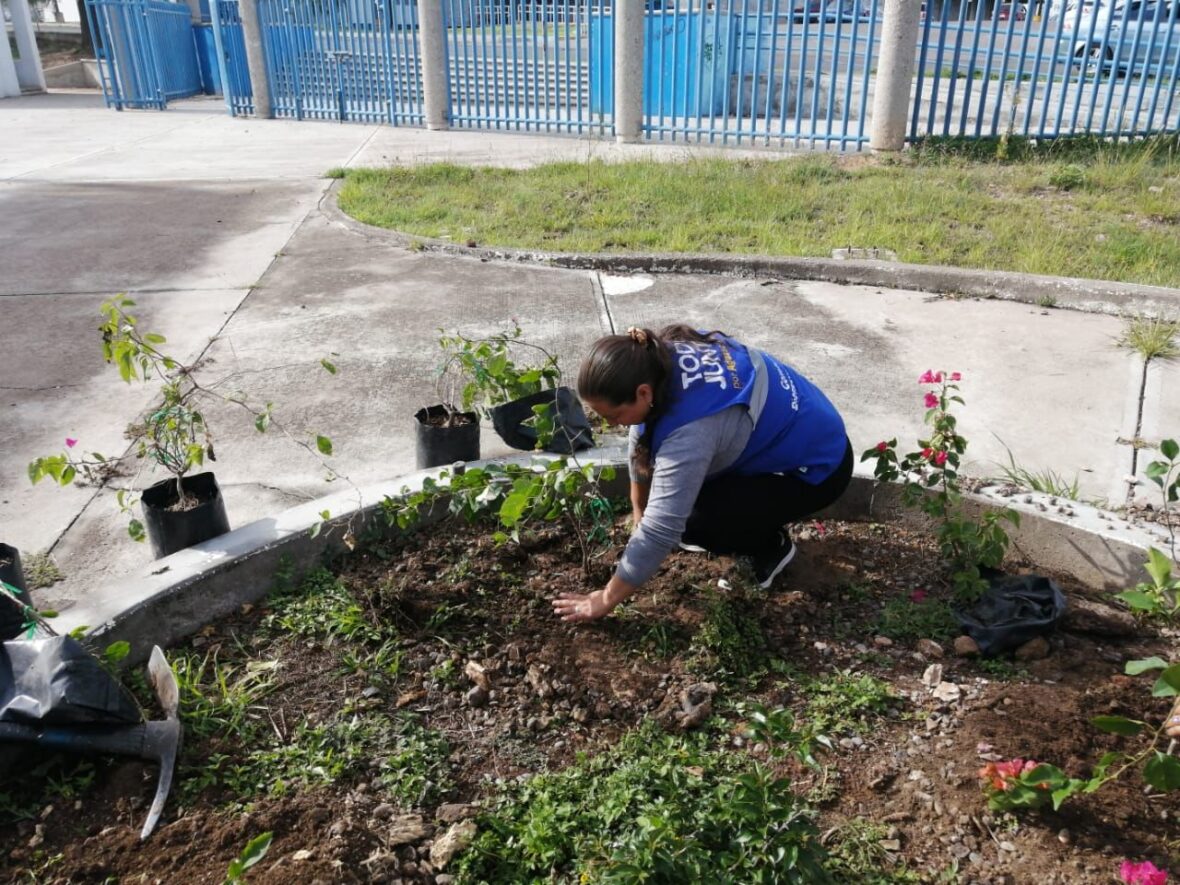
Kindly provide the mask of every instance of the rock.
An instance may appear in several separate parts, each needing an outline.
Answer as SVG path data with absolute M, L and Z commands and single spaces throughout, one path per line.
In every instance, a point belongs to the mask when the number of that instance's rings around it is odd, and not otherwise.
M 655 714 L 656 718 L 668 727 L 673 727 L 683 730 L 689 730 L 702 724 L 712 714 L 712 700 L 718 689 L 717 684 L 710 682 L 690 684 L 678 693 L 670 692 Z
M 462 803 L 448 803 L 440 805 L 436 813 L 437 818 L 441 821 L 448 824 L 458 822 L 474 815 L 474 809 L 470 804 Z
M 879 842 L 881 848 L 887 851 L 898 852 L 901 850 L 901 845 L 900 840 L 894 839 L 886 839 Z
M 1057 838 L 1060 843 L 1067 845 L 1072 841 L 1072 835 L 1068 829 L 1061 829 L 1057 834 Z
M 593 712 L 594 718 L 601 720 L 611 718 L 613 712 L 609 702 L 600 699 L 594 706 Z
M 295 861 L 305 861 L 311 859 L 313 856 L 313 851 L 306 849 L 301 849 L 296 851 L 291 855 L 291 859 Z
M 477 685 L 471 688 L 465 695 L 466 704 L 474 708 L 479 708 L 485 706 L 489 699 L 489 695 L 488 691 Z
M 452 825 L 445 834 L 434 841 L 430 851 L 430 861 L 433 867 L 440 869 L 444 869 L 453 857 L 471 844 L 477 832 L 477 826 L 474 821 L 465 820 Z
M 583 707 L 579 706 L 575 706 L 571 712 L 571 717 L 576 723 L 583 724 L 590 720 L 591 716 L 589 711 Z
M 372 813 L 375 818 L 384 819 L 392 818 L 396 811 L 395 806 L 389 803 L 383 803 L 374 808 Z
M 885 636 L 875 636 L 873 642 L 877 647 L 886 648 L 893 646 L 893 640 Z
M 946 703 L 951 703 L 959 700 L 961 696 L 961 689 L 957 684 L 945 681 L 938 683 L 933 692 L 935 698 Z
M 980 655 L 981 651 L 975 640 L 969 636 L 961 635 L 954 640 L 953 647 L 955 655 L 961 657 L 974 657 Z
M 1010 841 L 999 841 L 999 848 L 1003 851 L 1013 853 L 1017 850 L 1015 844 Z
M 922 683 L 929 688 L 934 689 L 943 682 L 943 668 L 941 664 L 932 664 L 926 668 L 922 678 Z
M 427 830 L 424 820 L 420 815 L 405 815 L 394 819 L 391 823 L 389 830 L 385 838 L 386 843 L 390 847 L 405 845 L 421 840 L 427 836 Z
M 549 683 L 545 678 L 544 675 L 536 665 L 530 665 L 526 673 L 526 680 L 540 698 L 545 699 L 549 697 L 553 694 L 553 690 Z
M 1016 648 L 1015 655 L 1016 660 L 1025 662 L 1040 660 L 1047 657 L 1051 653 L 1051 648 L 1047 640 L 1043 637 L 1037 637 Z
M 484 667 L 474 660 L 469 660 L 465 666 L 464 673 L 476 686 L 487 692 L 491 690 L 490 680 Z
M 916 645 L 917 650 L 928 657 L 937 658 L 942 658 L 944 655 L 944 651 L 940 644 L 930 639 L 920 639 Z
M 453 876 L 445 874 L 440 874 L 434 877 L 435 885 L 451 885 L 455 881 Z
M 1069 630 L 1120 638 L 1128 638 L 1137 636 L 1139 631 L 1135 618 L 1128 612 L 1111 607 L 1102 603 L 1071 595 L 1068 607 L 1062 621 L 1064 627 Z

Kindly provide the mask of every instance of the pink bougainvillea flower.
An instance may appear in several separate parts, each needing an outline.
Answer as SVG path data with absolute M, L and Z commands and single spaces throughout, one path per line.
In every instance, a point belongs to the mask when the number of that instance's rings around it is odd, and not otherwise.
M 961 373 L 956 371 L 951 373 L 949 377 L 949 381 L 957 381 L 961 380 Z
M 822 521 L 816 520 L 814 524 L 815 529 L 818 534 L 822 537 L 826 532 L 826 526 Z
M 65 443 L 68 448 L 73 448 L 77 444 L 77 440 L 70 438 L 66 438 Z
M 939 403 L 939 399 L 937 395 L 932 392 L 926 392 L 924 399 L 924 403 L 927 408 L 931 408 L 936 407 Z
M 924 448 L 920 453 L 922 458 L 926 460 L 930 460 L 934 454 L 933 449 L 929 448 Z
M 919 379 L 919 383 L 923 384 L 938 383 L 941 379 L 941 373 L 936 373 L 932 370 L 928 370 L 922 374 Z
M 915 603 L 920 603 L 925 600 L 928 594 L 924 589 L 916 589 L 910 594 L 909 599 Z
M 880 452 L 884 452 L 888 450 L 888 445 L 886 441 L 880 441 L 876 446 L 876 450 Z
M 942 466 L 946 463 L 947 459 L 947 452 L 943 451 L 940 451 L 935 454 L 933 459 L 934 463 L 938 466 Z
M 1121 881 L 1127 885 L 1166 885 L 1168 878 L 1167 871 L 1159 868 L 1149 861 L 1135 863 L 1125 859 L 1118 870 Z
M 1017 757 L 1006 762 L 989 762 L 979 772 L 980 779 L 987 781 L 992 789 L 1003 792 L 1008 791 L 1013 785 L 1012 780 L 1036 768 L 1040 764 L 1032 760 L 1024 760 Z M 1047 789 L 1049 784 L 1037 784 L 1038 788 Z

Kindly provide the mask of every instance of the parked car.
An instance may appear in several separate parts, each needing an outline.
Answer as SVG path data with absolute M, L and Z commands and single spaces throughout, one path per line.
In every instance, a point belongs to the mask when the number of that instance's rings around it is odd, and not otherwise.
M 795 22 L 801 22 L 805 20 L 813 22 L 818 22 L 823 13 L 826 4 L 824 0 L 801 0 L 793 7 L 793 17 Z
M 1017 4 L 1005 3 L 998 6 L 997 21 L 1007 21 L 1011 18 L 1018 22 L 1026 21 L 1027 7 L 1023 4 Z
M 1092 31 L 1088 20 L 1084 19 L 1077 25 L 1076 34 L 1081 38 L 1074 43 L 1073 58 L 1076 64 L 1084 63 L 1121 74 L 1133 75 L 1174 70 L 1180 51 L 1180 0 L 1133 0 L 1093 11 L 1094 25 Z

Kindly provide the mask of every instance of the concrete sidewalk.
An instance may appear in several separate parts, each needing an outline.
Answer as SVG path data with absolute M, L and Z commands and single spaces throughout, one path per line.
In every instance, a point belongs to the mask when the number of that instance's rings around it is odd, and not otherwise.
M 677 320 L 730 332 L 786 358 L 825 388 L 846 416 L 857 449 L 896 435 L 905 447 L 922 428 L 920 372 L 933 367 L 963 372 L 961 426 L 970 443 L 969 473 L 995 476 L 1009 449 L 1020 466 L 1078 477 L 1084 496 L 1123 503 L 1135 437 L 1180 436 L 1180 368 L 1155 364 L 1145 373 L 1138 358 L 1113 346 L 1123 322 L 1112 316 L 1048 309 L 1013 301 L 955 299 L 897 288 L 705 274 L 609 274 L 408 250 L 395 237 L 344 220 L 330 205 L 331 167 L 435 161 L 520 165 L 548 160 L 653 156 L 675 159 L 705 149 L 624 146 L 566 138 L 481 132 L 432 133 L 383 127 L 230 119 L 219 101 L 182 102 L 166 113 L 109 111 L 93 93 L 57 93 L 0 103 L 0 295 L 4 308 L 0 353 L 0 448 L 0 539 L 26 552 L 51 549 L 67 578 L 37 595 L 39 604 L 67 610 L 95 584 L 110 584 L 150 560 L 150 550 L 129 540 L 108 490 L 29 486 L 25 465 L 38 455 L 60 452 L 68 435 L 85 451 L 124 452 L 124 430 L 154 398 L 155 386 L 125 386 L 101 359 L 96 324 L 100 301 L 125 290 L 137 300 L 142 327 L 166 334 L 173 354 L 202 361 L 202 376 L 274 405 L 278 420 L 332 437 L 335 469 L 359 486 L 413 470 L 413 411 L 439 398 L 434 388 L 440 327 L 476 336 L 520 323 L 529 339 L 557 353 L 569 377 L 591 341 L 604 332 Z M 207 410 L 231 523 L 235 527 L 342 488 L 325 482 L 319 464 L 275 432 L 261 437 L 241 410 L 226 406 Z M 485 427 L 483 455 L 508 451 Z M 332 378 L 318 364 L 329 356 L 341 371 Z M 1180 306 L 1180 293 L 1158 290 L 1160 299 Z

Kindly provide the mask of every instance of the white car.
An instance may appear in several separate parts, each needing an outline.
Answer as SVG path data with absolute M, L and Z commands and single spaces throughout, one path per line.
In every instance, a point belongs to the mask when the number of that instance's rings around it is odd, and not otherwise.
M 1085 62 L 1121 73 L 1142 74 L 1170 77 L 1180 55 L 1180 0 L 1124 0 L 1112 6 L 1084 7 L 1079 21 L 1075 7 L 1066 11 L 1066 28 L 1074 28 L 1075 41 L 1073 55 L 1076 63 Z

